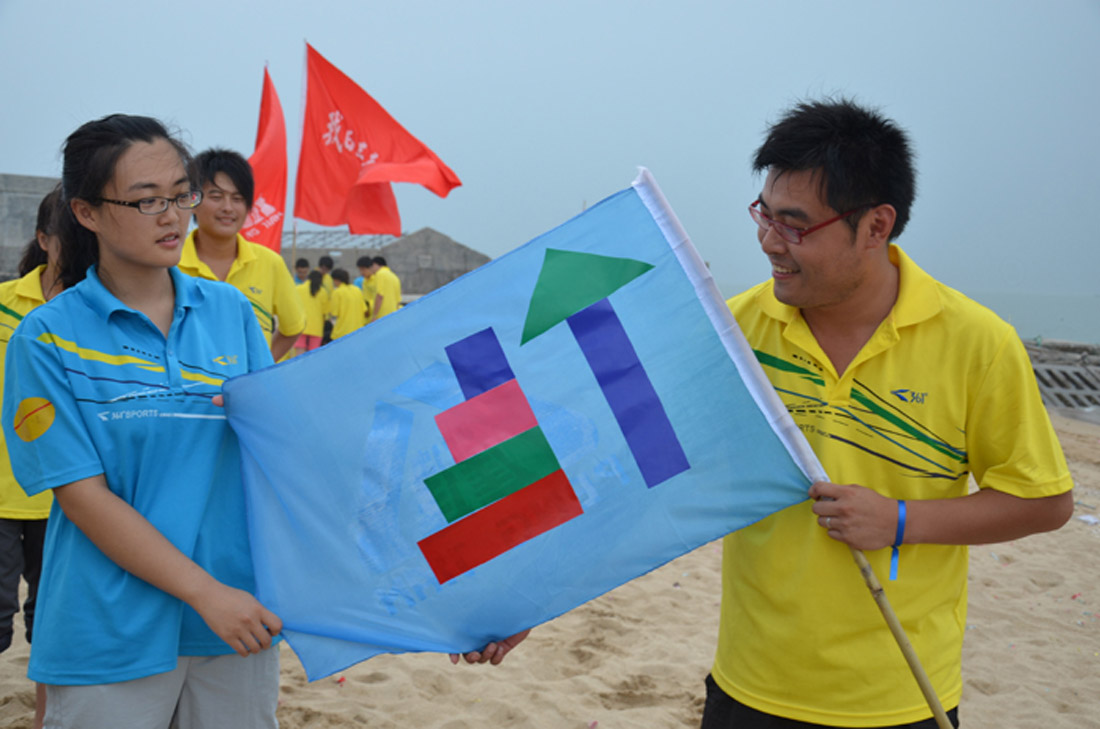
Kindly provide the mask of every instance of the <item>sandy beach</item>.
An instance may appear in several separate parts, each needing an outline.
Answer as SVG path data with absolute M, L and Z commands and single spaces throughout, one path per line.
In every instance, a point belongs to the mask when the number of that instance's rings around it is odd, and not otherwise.
M 720 547 L 712 542 L 541 627 L 499 667 L 452 665 L 442 654 L 380 656 L 326 679 L 309 684 L 291 649 L 283 645 L 280 722 L 283 729 L 312 729 L 349 727 L 466 729 L 476 727 L 520 727 L 566 729 L 614 729 L 698 726 L 702 707 L 703 681 L 712 660 L 717 627 L 720 584 Z M 1100 726 L 1100 424 L 1054 414 L 1053 419 L 1075 479 L 1077 505 L 1072 520 L 1059 531 L 1004 544 L 974 547 L 971 551 L 970 607 L 963 665 L 965 691 L 959 714 L 966 729 L 1028 728 L 1077 729 Z M 31 727 L 34 687 L 24 678 L 29 651 L 17 619 L 15 644 L 0 658 L 0 728 Z

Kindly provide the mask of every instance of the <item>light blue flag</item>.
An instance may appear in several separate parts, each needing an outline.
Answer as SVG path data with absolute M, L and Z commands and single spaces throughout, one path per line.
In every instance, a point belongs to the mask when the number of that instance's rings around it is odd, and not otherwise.
M 382 652 L 424 651 L 467 652 L 551 619 L 711 540 L 805 499 L 814 458 L 759 368 L 702 262 L 648 172 L 643 169 L 636 182 L 563 225 L 381 320 L 307 355 L 225 383 L 226 413 L 241 442 L 251 541 L 260 600 L 283 619 L 285 634 L 312 681 Z

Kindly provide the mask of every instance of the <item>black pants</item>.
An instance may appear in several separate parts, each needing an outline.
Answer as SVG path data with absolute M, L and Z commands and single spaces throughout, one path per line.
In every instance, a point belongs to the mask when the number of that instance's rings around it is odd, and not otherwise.
M 717 685 L 709 674 L 706 679 L 706 698 L 701 729 L 822 729 L 825 725 L 813 724 L 770 715 L 745 706 L 727 695 Z M 883 727 L 879 729 L 938 729 L 934 717 L 920 722 L 890 727 Z M 946 712 L 954 728 L 959 726 L 956 708 Z
M 27 596 L 23 606 L 26 639 L 29 643 L 32 638 L 35 605 L 42 562 L 42 554 L 47 520 L 21 520 L 0 518 L 0 653 L 10 646 L 13 636 L 13 617 L 20 609 L 18 597 L 21 576 L 28 584 Z

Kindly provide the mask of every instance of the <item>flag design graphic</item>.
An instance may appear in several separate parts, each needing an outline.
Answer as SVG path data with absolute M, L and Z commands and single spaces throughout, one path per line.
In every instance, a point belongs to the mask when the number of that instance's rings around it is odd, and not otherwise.
M 317 351 L 225 383 L 226 415 L 240 439 L 257 594 L 284 622 L 284 634 L 313 680 L 383 652 L 425 651 L 466 652 L 544 622 L 709 541 L 805 499 L 812 455 L 753 357 L 707 271 L 649 173 L 643 171 L 635 183 L 547 233 L 388 316 Z

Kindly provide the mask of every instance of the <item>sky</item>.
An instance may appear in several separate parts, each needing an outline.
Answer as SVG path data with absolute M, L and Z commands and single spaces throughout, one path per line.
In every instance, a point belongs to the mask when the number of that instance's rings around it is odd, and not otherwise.
M 425 0 L 268 0 L 262 3 L 197 0 L 177 5 L 118 0 L 100 4 L 70 0 L 0 0 L 0 173 L 58 176 L 63 138 L 85 121 L 118 111 L 159 117 L 195 151 L 222 145 L 249 155 L 254 147 L 264 66 L 268 66 L 287 116 L 292 193 L 300 140 L 306 41 L 361 86 L 453 169 L 464 182 L 444 200 L 415 185 L 395 185 L 404 230 L 432 227 L 471 248 L 498 257 L 631 184 L 638 166 L 648 166 L 726 295 L 731 295 L 769 276 L 747 209 L 763 183 L 748 167 L 768 123 L 796 101 L 839 94 L 880 109 L 910 132 L 917 154 L 918 194 L 909 226 L 898 241 L 927 272 L 975 297 L 984 292 L 1100 296 L 1100 122 L 1100 0 L 920 0 L 627 1 Z

